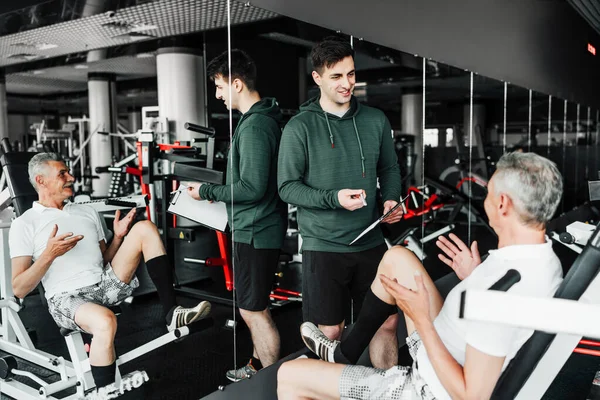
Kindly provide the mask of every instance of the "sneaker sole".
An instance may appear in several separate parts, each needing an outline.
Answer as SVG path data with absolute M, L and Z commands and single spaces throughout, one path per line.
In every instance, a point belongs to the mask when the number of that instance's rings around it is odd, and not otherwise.
M 192 310 L 196 312 L 196 313 L 192 319 L 188 322 L 188 325 L 194 322 L 204 318 L 210 313 L 211 309 L 211 304 L 207 301 L 202 301 L 202 302 L 192 309 Z
M 226 378 L 231 381 L 235 383 L 236 382 L 238 382 L 244 379 L 240 378 L 235 378 L 230 376 L 226 374 Z

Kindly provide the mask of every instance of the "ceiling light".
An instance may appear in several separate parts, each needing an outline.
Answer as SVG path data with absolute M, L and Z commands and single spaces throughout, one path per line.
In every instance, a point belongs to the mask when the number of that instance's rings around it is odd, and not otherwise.
M 84 64 L 78 64 L 73 67 L 76 69 L 87 69 L 89 68 L 88 65 Z
M 155 25 L 151 25 L 143 23 L 139 24 L 135 24 L 130 28 L 130 32 L 141 32 L 151 30 L 155 30 L 159 28 Z
M 49 43 L 27 42 L 18 42 L 20 43 L 15 43 L 11 45 L 13 46 L 30 48 L 38 50 L 46 50 L 59 47 L 57 46 L 59 45 Z
M 32 74 L 37 75 L 45 73 L 45 71 L 43 70 L 34 70 L 33 69 Z
M 20 53 L 16 54 L 12 54 L 7 56 L 6 58 L 13 59 L 30 61 L 35 59 L 42 58 L 42 57 L 43 56 L 34 54 L 26 53 Z
M 135 55 L 137 56 L 135 57 L 140 58 L 151 58 L 156 56 L 152 53 L 140 53 Z
M 355 87 L 366 87 L 367 85 L 367 83 L 365 82 L 356 82 L 355 85 Z

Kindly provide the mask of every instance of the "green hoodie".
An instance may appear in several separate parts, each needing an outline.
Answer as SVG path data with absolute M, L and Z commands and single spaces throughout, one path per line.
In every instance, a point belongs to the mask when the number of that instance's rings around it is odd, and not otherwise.
M 230 224 L 233 230 L 233 241 L 241 243 L 252 244 L 255 248 L 266 249 L 278 249 L 282 247 L 287 223 L 287 207 L 280 199 L 277 192 L 277 169 L 278 149 L 281 138 L 282 115 L 275 98 L 264 98 L 252 106 L 241 118 L 235 130 L 227 164 L 226 185 L 215 185 L 205 184 L 200 187 L 199 193 L 202 199 L 226 202 Z
M 278 164 L 278 180 L 279 194 L 284 201 L 298 206 L 298 222 L 303 241 L 303 249 L 332 252 L 356 252 L 370 249 L 384 243 L 381 229 L 374 229 L 353 245 L 348 244 L 379 217 L 376 205 L 377 177 L 379 179 L 383 200 L 400 200 L 401 190 L 400 173 L 391 133 L 391 126 L 382 111 L 360 104 L 353 96 L 349 111 L 341 118 L 323 111 L 317 96 L 301 106 L 300 113 L 290 120 L 283 131 Z M 342 189 L 365 189 L 367 196 L 367 206 L 354 211 L 349 211 L 340 206 L 337 192 Z

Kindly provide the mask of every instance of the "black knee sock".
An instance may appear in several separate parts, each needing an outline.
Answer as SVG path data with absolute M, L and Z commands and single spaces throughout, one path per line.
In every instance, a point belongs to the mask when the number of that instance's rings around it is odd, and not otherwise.
M 396 311 L 396 306 L 388 304 L 381 300 L 369 289 L 363 302 L 362 307 L 355 324 L 350 332 L 335 350 L 334 355 L 336 362 L 351 364 L 355 364 L 369 344 L 371 340 L 377 331 L 390 315 L 393 315 Z
M 96 385 L 96 388 L 100 388 L 108 385 L 114 382 L 115 380 L 116 365 L 113 361 L 113 363 L 107 366 L 95 366 L 91 365 L 91 372 Z
M 173 271 L 166 255 L 162 255 L 145 261 L 148 273 L 157 290 L 163 309 L 164 317 L 166 319 L 172 308 L 176 306 L 176 295 L 173 287 L 174 283 Z

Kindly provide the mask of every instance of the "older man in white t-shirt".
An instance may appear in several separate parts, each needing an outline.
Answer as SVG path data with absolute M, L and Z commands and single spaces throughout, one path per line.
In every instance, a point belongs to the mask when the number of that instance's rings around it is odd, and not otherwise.
M 12 262 L 12 284 L 14 295 L 22 299 L 42 281 L 50 312 L 58 325 L 67 329 L 84 331 L 94 335 L 90 350 L 91 371 L 97 387 L 105 386 L 115 381 L 115 363 L 114 340 L 117 326 L 115 315 L 106 307 L 118 304 L 128 297 L 139 284 L 135 272 L 143 256 L 149 274 L 157 289 L 168 329 L 172 330 L 205 317 L 210 311 L 210 304 L 204 301 L 192 308 L 184 308 L 176 305 L 173 284 L 173 272 L 157 229 L 150 221 L 140 221 L 131 227 L 135 213 L 135 208 L 121 219 L 120 212 L 116 211 L 113 228 L 114 238 L 108 247 L 98 212 L 89 206 L 71 203 L 66 200 L 73 195 L 73 178 L 60 155 L 53 153 L 41 153 L 32 157 L 28 166 L 29 177 L 39 196 L 39 200 L 33 203 L 32 208 L 13 221 L 9 233 L 9 245 Z
M 562 279 L 562 268 L 545 233 L 545 225 L 553 215 L 562 195 L 562 178 L 554 163 L 534 153 L 511 153 L 503 156 L 497 164 L 497 169 L 490 181 L 484 206 L 491 226 L 498 235 L 498 250 L 493 250 L 483 263 L 475 241 L 469 249 L 456 235 L 450 235 L 450 240 L 440 236 L 437 244 L 445 255 L 440 254 L 440 259 L 452 268 L 462 281 L 443 300 L 421 263 L 410 251 L 402 247 L 394 247 L 388 251 L 379 266 L 378 277 L 373 283 L 354 327 L 341 343 L 329 339 L 312 324 L 304 323 L 301 328 L 302 337 L 309 348 L 324 360 L 342 364 L 330 364 L 316 360 L 297 360 L 283 364 L 278 373 L 278 393 L 280 399 L 316 398 L 387 399 L 436 399 L 489 398 L 501 373 L 520 348 L 532 334 L 532 330 L 489 323 L 471 322 L 459 319 L 460 293 L 466 289 L 488 289 L 510 269 L 517 269 L 522 279 L 508 290 L 512 293 L 540 297 L 552 297 Z M 396 305 L 405 313 L 408 334 L 407 343 L 414 361 L 412 367 L 399 366 L 384 370 L 344 364 L 354 364 L 369 342 L 370 338 L 391 313 L 395 312 Z

